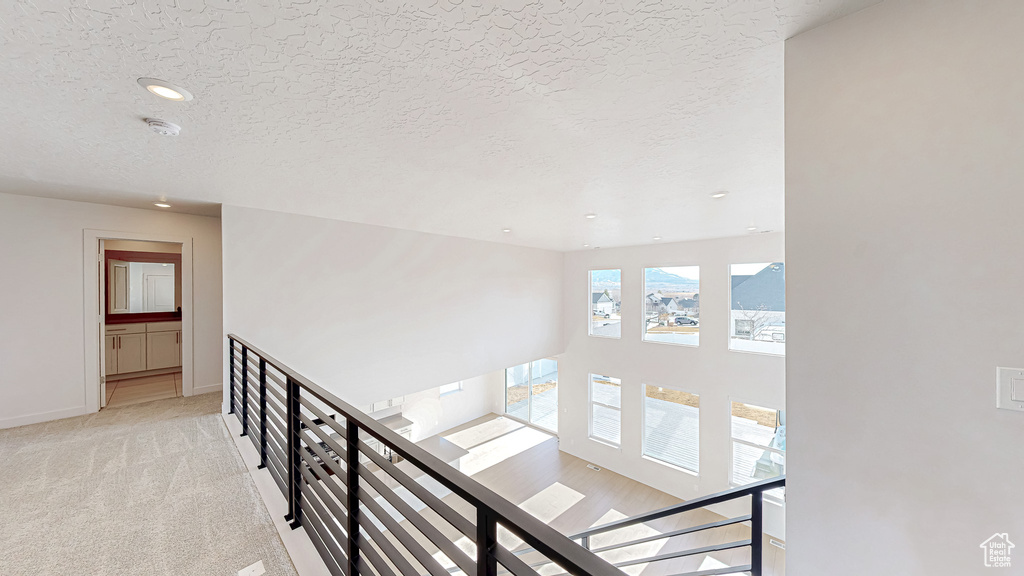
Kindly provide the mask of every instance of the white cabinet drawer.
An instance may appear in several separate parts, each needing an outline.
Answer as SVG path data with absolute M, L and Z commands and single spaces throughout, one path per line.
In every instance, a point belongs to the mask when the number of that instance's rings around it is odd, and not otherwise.
M 131 323 L 129 324 L 107 324 L 105 327 L 105 331 L 106 335 L 132 334 L 139 333 L 146 333 L 147 323 Z
M 146 323 L 146 332 L 162 332 L 177 331 L 181 330 L 182 325 L 182 321 L 173 321 L 169 322 Z

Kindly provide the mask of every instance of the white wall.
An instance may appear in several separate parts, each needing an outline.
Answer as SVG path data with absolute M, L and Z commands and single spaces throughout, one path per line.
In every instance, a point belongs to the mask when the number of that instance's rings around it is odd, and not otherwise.
M 223 207 L 225 332 L 235 333 L 351 403 L 365 404 L 476 376 L 560 352 L 562 341 L 561 293 L 563 254 L 549 251 L 230 206 Z
M 979 545 L 996 532 L 1007 532 L 1020 551 L 1024 545 L 1024 413 L 995 409 L 995 366 L 1024 367 L 1024 193 L 1024 75 L 1020 74 L 1024 45 L 1024 5 L 1019 0 L 955 1 L 889 1 L 788 40 L 786 54 L 789 491 L 787 564 L 792 573 L 842 575 L 893 574 L 905 575 L 1019 573 L 1024 569 L 1024 555 L 1015 553 L 1013 570 L 985 570 Z
M 785 361 L 783 357 L 729 351 L 730 309 L 730 264 L 783 261 L 784 239 L 780 232 L 724 239 L 566 253 L 564 282 L 565 352 L 559 356 L 560 447 L 564 451 L 684 499 L 728 489 L 731 451 L 730 401 L 742 401 L 773 408 L 785 408 Z M 700 394 L 700 475 L 694 475 L 642 457 L 642 384 L 668 387 Z M 642 342 L 644 294 L 643 283 L 644 267 L 700 265 L 700 347 Z M 588 374 L 597 373 L 622 379 L 622 441 L 619 449 L 588 439 Z M 588 336 L 589 269 L 622 269 L 622 338 L 618 340 Z M 766 531 L 783 538 L 782 508 L 767 506 Z
M 463 386 L 461 391 L 441 395 L 439 388 L 432 388 L 425 391 L 406 395 L 401 410 L 403 416 L 413 422 L 412 440 L 416 442 L 445 431 L 487 414 L 500 413 L 503 409 L 502 385 L 504 380 L 504 371 L 496 371 L 480 376 L 462 381 Z
M 83 235 L 85 229 L 190 236 L 194 239 L 194 361 L 196 389 L 220 385 L 222 375 L 221 346 L 221 273 L 220 220 L 212 218 L 6 194 L 0 194 L 0 294 L 5 309 L 0 316 L 0 428 L 77 415 L 85 413 L 83 277 Z

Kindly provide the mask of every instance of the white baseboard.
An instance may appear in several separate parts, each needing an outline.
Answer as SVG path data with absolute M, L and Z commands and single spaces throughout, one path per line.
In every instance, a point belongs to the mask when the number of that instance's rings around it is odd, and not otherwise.
M 192 396 L 204 394 L 218 392 L 222 392 L 224 386 L 220 383 L 216 384 L 198 387 L 193 387 Z
M 31 414 L 8 418 L 0 419 L 0 429 L 16 427 L 72 417 L 88 414 L 89 410 L 84 406 L 77 407 Z

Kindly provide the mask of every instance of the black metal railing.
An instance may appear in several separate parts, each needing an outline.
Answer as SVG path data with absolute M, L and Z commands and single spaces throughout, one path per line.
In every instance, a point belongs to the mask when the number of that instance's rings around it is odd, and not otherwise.
M 448 576 L 454 572 L 474 576 L 562 574 L 602 576 L 623 576 L 623 567 L 745 547 L 750 548 L 750 564 L 685 573 L 677 576 L 705 576 L 743 572 L 762 576 L 763 492 L 784 486 L 784 477 L 763 481 L 600 526 L 570 537 L 565 536 L 242 339 L 232 334 L 229 339 L 230 407 L 260 455 L 260 468 L 267 468 L 288 502 L 288 518 L 293 529 L 303 527 L 332 574 L 377 576 L 413 575 Z M 616 531 L 749 496 L 751 514 L 643 537 L 611 542 Z M 612 563 L 601 557 L 633 546 L 750 521 L 750 539 L 681 550 L 663 546 L 657 555 Z M 590 549 L 595 535 L 609 541 Z M 438 493 L 437 484 L 458 498 Z M 420 477 L 433 479 L 433 484 L 419 481 Z
M 749 573 L 753 576 L 763 576 L 763 508 L 765 492 L 785 487 L 785 476 L 780 476 L 694 499 L 682 503 L 598 526 L 569 537 L 591 552 L 604 556 L 613 551 L 624 551 L 632 547 L 662 540 L 666 541 L 657 555 L 636 557 L 612 563 L 618 568 L 676 560 L 688 557 L 745 548 L 749 549 L 749 563 L 688 572 L 678 576 L 712 576 L 741 573 Z M 614 537 L 614 532 L 680 515 L 714 505 L 749 497 L 750 513 L 703 524 L 670 530 L 638 538 L 626 537 L 617 541 Z M 674 538 L 696 534 L 750 522 L 750 538 L 724 541 L 694 548 L 683 547 L 677 550 L 666 551 L 668 541 Z M 516 554 L 525 559 L 531 567 L 538 568 L 551 563 L 545 559 L 529 562 L 529 556 L 537 551 L 530 548 L 517 550 Z M 609 542 L 599 546 L 592 546 L 593 537 L 602 535 L 608 537 Z
M 260 468 L 266 467 L 288 501 L 288 518 L 293 528 L 303 527 L 332 574 L 368 576 L 418 575 L 448 576 L 453 570 L 471 576 L 496 576 L 500 570 L 519 576 L 535 576 L 539 573 L 506 547 L 519 545 L 517 539 L 569 574 L 601 576 L 622 576 L 623 572 L 488 489 L 235 335 L 229 335 L 230 407 L 260 454 Z M 387 457 L 365 440 L 372 439 L 402 460 Z M 416 479 L 421 476 L 433 479 L 433 488 Z M 440 494 L 436 484 L 457 497 Z

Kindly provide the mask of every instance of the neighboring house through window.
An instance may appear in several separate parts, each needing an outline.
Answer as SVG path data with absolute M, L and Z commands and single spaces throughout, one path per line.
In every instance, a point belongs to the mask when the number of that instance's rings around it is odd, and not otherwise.
M 731 266 L 731 283 L 730 350 L 784 355 L 786 336 L 785 313 L 785 268 L 782 262 L 751 264 L 735 264 Z

